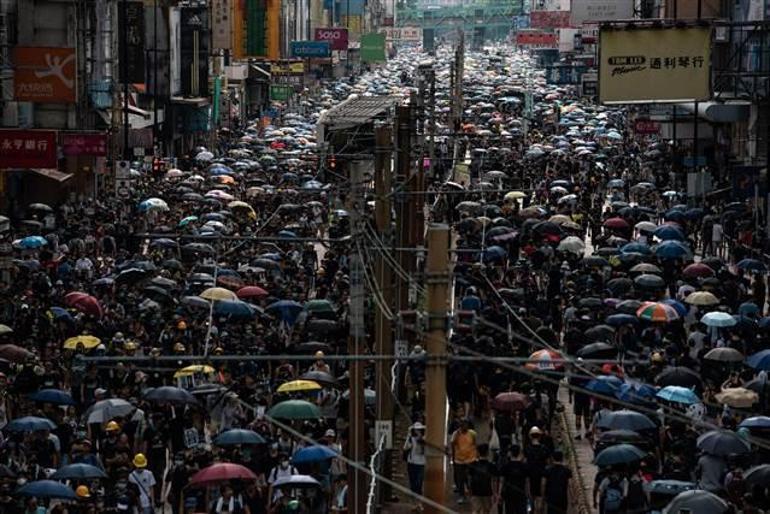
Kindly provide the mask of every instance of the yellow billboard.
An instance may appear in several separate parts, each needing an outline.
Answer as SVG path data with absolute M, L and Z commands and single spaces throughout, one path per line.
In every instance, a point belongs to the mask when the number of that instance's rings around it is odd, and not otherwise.
M 710 71 L 711 27 L 659 28 L 647 27 L 621 30 L 602 27 L 600 34 L 599 97 L 601 103 L 652 103 L 708 100 L 711 96 Z

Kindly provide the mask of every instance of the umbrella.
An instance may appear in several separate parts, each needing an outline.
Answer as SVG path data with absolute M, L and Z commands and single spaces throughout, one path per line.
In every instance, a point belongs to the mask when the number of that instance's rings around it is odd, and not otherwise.
M 759 307 L 753 302 L 743 302 L 739 307 L 739 314 L 743 316 L 757 316 L 760 311 Z
M 606 448 L 597 454 L 594 459 L 594 464 L 601 467 L 604 467 L 623 464 L 628 464 L 639 461 L 645 457 L 646 453 L 632 444 L 621 443 Z
M 741 387 L 735 388 L 726 388 L 715 395 L 715 399 L 721 404 L 736 408 L 749 408 L 759 401 L 759 395 L 754 391 Z
M 646 244 L 637 242 L 631 242 L 622 246 L 619 250 L 623 253 L 637 253 L 645 255 L 651 255 L 652 251 L 650 247 Z
M 749 356 L 746 360 L 746 364 L 752 368 L 760 370 L 770 371 L 770 349 L 765 349 L 767 350 L 762 350 Z
M 259 434 L 251 430 L 243 429 L 231 429 L 221 433 L 214 439 L 213 443 L 218 446 L 250 445 L 261 444 L 265 444 L 267 441 Z
M 558 352 L 551 350 L 538 350 L 529 357 L 530 362 L 526 362 L 526 368 L 531 370 L 550 371 L 563 369 L 563 362 L 553 362 L 556 361 L 563 361 L 563 357 Z
M 329 300 L 321 299 L 315 299 L 309 301 L 305 303 L 304 308 L 306 311 L 318 314 L 321 313 L 336 313 L 334 306 Z
M 612 229 L 625 229 L 629 228 L 628 222 L 622 218 L 617 217 L 613 218 L 608 218 L 603 224 L 603 226 Z
M 28 236 L 18 241 L 18 246 L 24 249 L 37 249 L 42 247 L 48 244 L 48 241 L 44 237 L 40 236 Z
M 732 454 L 745 454 L 751 451 L 750 445 L 735 433 L 730 431 L 716 430 L 712 430 L 700 436 L 697 440 L 697 448 L 711 455 L 725 457 Z
M 630 270 L 631 273 L 659 274 L 663 271 L 657 266 L 653 264 L 647 263 L 641 263 L 632 267 Z
M 635 315 L 639 309 L 643 304 L 637 300 L 624 300 L 616 305 L 615 309 L 622 313 Z
M 118 417 L 125 417 L 132 413 L 135 409 L 134 405 L 123 399 L 105 399 L 97 402 L 90 407 L 86 413 L 88 423 L 104 423 Z
M 96 347 L 101 343 L 100 339 L 94 336 L 86 335 L 81 335 L 69 338 L 63 343 L 63 348 L 69 350 L 73 350 L 77 349 L 80 344 L 86 349 L 92 349 Z
M 612 375 L 600 375 L 588 382 L 586 389 L 591 392 L 610 396 L 616 394 L 622 384 L 622 380 L 616 376 Z
M 609 266 L 609 262 L 602 257 L 594 255 L 590 255 L 592 256 L 584 257 L 581 262 L 584 266 L 589 267 L 604 267 Z
M 593 327 L 585 332 L 584 334 L 586 338 L 592 341 L 604 341 L 612 339 L 615 333 L 615 329 L 611 326 L 602 324 Z
M 100 479 L 107 478 L 107 474 L 101 469 L 95 466 L 83 463 L 77 463 L 68 465 L 62 467 L 50 476 L 51 479 L 56 480 L 77 480 Z
M 714 348 L 704 355 L 704 359 L 720 362 L 730 362 L 735 363 L 742 362 L 745 358 L 743 354 L 736 349 L 729 347 L 722 347 L 718 348 Z
M 173 378 L 177 379 L 180 378 L 197 374 L 213 374 L 216 370 L 212 366 L 206 365 L 191 365 L 186 367 L 179 369 L 175 372 Z
M 240 319 L 244 320 L 253 319 L 257 313 L 256 307 L 246 302 L 239 300 L 223 300 L 215 302 L 213 311 L 216 316 L 226 316 L 235 319 Z
M 292 464 L 306 464 L 319 462 L 337 457 L 340 454 L 328 447 L 323 445 L 311 445 L 313 446 L 306 447 L 299 450 L 292 456 Z
M 655 383 L 662 387 L 674 385 L 700 390 L 702 386 L 702 382 L 700 376 L 694 371 L 689 368 L 682 366 L 677 366 L 664 369 L 655 379 Z
M 145 400 L 156 402 L 161 402 L 183 404 L 197 404 L 198 402 L 193 395 L 186 390 L 178 387 L 170 386 L 163 386 L 152 389 L 144 395 Z
M 647 221 L 641 221 L 635 225 L 635 229 L 641 232 L 653 232 L 657 229 L 657 225 L 651 222 Z
M 139 212 L 147 212 L 155 210 L 160 211 L 168 211 L 169 207 L 165 201 L 159 198 L 150 198 L 143 201 L 138 205 Z
M 322 389 L 322 386 L 316 382 L 309 380 L 296 380 L 287 382 L 278 387 L 277 392 L 282 393 L 298 392 L 311 391 L 316 391 Z
M 527 395 L 516 392 L 504 392 L 498 394 L 494 399 L 492 405 L 496 410 L 508 412 L 524 410 L 530 405 L 531 401 Z
M 302 305 L 297 302 L 290 300 L 282 300 L 269 305 L 265 310 L 266 313 L 273 315 L 290 324 L 293 324 L 299 314 L 303 309 Z
M 615 314 L 608 316 L 605 320 L 606 323 L 611 326 L 620 326 L 628 324 L 631 325 L 635 325 L 639 322 L 638 318 L 634 316 L 629 314 L 622 313 L 620 314 Z
M 756 259 L 747 258 L 738 262 L 736 266 L 740 269 L 750 271 L 763 272 L 767 271 L 767 267 L 764 263 Z
M 584 308 L 597 309 L 602 307 L 603 303 L 601 298 L 595 297 L 588 297 L 582 298 L 578 301 L 578 306 Z
M 298 377 L 302 380 L 306 380 L 315 382 L 321 384 L 335 386 L 333 385 L 337 385 L 337 379 L 330 374 L 322 371 L 309 371 Z
M 226 462 L 224 463 L 217 463 L 200 470 L 190 478 L 189 485 L 208 485 L 235 480 L 241 480 L 254 481 L 258 477 L 250 470 L 242 465 Z
M 661 302 L 672 307 L 673 307 L 680 316 L 683 317 L 687 315 L 689 310 L 686 306 L 677 300 L 669 298 Z
M 35 356 L 33 353 L 26 349 L 13 344 L 5 344 L 0 347 L 0 358 L 16 363 L 22 363 Z
M 69 393 L 58 389 L 43 389 L 29 395 L 29 399 L 37 402 L 54 404 L 57 405 L 75 405 L 75 401 Z
M 683 272 L 682 272 L 685 277 L 692 278 L 702 278 L 714 276 L 715 272 L 712 268 L 702 263 L 693 263 L 684 268 Z
M 770 429 L 770 417 L 766 416 L 755 416 L 744 419 L 738 426 L 739 428 L 760 429 Z
M 31 432 L 45 430 L 56 430 L 56 425 L 54 422 L 47 418 L 32 416 L 27 416 L 12 420 L 11 422 L 7 424 L 5 428 L 9 431 L 14 432 Z
M 600 428 L 612 430 L 621 429 L 636 431 L 656 428 L 656 425 L 646 416 L 638 412 L 624 409 L 608 413 L 600 418 L 597 425 Z
M 766 486 L 770 485 L 770 464 L 763 464 L 761 465 L 755 466 L 746 471 L 743 477 L 747 484 L 753 485 Z
M 224 300 L 238 300 L 237 295 L 233 292 L 227 289 L 219 287 L 210 287 L 199 294 L 200 297 L 209 300 L 213 301 Z
M 737 325 L 737 320 L 731 315 L 727 313 L 718 311 L 706 313 L 700 321 L 707 326 L 712 327 L 729 327 Z
M 8 326 L 4 324 L 0 324 L 0 335 L 5 335 L 13 332 L 13 329 Z
M 663 241 L 663 242 L 656 246 L 654 252 L 657 257 L 664 259 L 671 259 L 690 258 L 691 256 L 691 250 L 681 242 L 674 240 Z
M 628 401 L 637 404 L 641 404 L 650 403 L 654 401 L 657 392 L 655 388 L 646 384 L 627 382 L 622 385 L 616 395 L 617 398 L 623 401 Z
M 574 236 L 568 236 L 560 242 L 557 248 L 558 251 L 575 253 L 581 256 L 585 249 L 585 244 L 582 239 Z
M 648 289 L 663 289 L 666 284 L 662 277 L 652 274 L 641 274 L 634 279 L 634 284 L 640 287 Z
M 64 299 L 66 305 L 86 314 L 99 318 L 101 318 L 103 311 L 100 302 L 94 297 L 85 293 L 77 292 L 67 293 Z
M 321 485 L 316 479 L 308 475 L 290 475 L 292 476 L 287 476 L 277 479 L 273 484 L 274 489 L 287 486 L 294 489 L 299 488 L 320 487 Z
M 38 480 L 26 484 L 16 490 L 16 494 L 20 496 L 33 497 L 41 499 L 55 499 L 76 500 L 76 493 L 69 487 L 59 482 L 52 480 Z
M 719 304 L 719 300 L 715 295 L 710 292 L 706 291 L 697 291 L 689 294 L 684 300 L 684 302 L 691 305 L 704 306 L 711 306 Z
M 715 494 L 702 490 L 697 490 L 683 491 L 673 498 L 663 510 L 661 514 L 681 514 L 685 513 L 702 514 L 725 514 L 730 509 L 727 503 Z
M 685 240 L 685 236 L 682 231 L 678 227 L 674 225 L 666 224 L 658 227 L 653 233 L 654 236 L 664 241 L 668 240 L 672 240 L 681 241 Z
M 511 201 L 525 198 L 530 195 L 528 195 L 521 191 L 510 191 L 504 196 L 504 200 L 509 201 Z
M 269 293 L 264 289 L 258 286 L 245 286 L 236 291 L 237 298 L 244 299 L 263 298 L 269 296 Z
M 659 391 L 655 396 L 659 398 L 670 402 L 690 405 L 700 403 L 700 398 L 695 394 L 693 390 L 685 387 L 677 386 L 666 386 Z
M 302 400 L 288 400 L 274 405 L 266 414 L 272 418 L 287 419 L 291 420 L 298 419 L 316 419 L 321 418 L 321 414 L 319 408 L 315 405 L 309 402 Z
M 601 341 L 586 345 L 577 351 L 576 355 L 584 359 L 611 359 L 617 356 L 618 350 L 614 345 Z
M 679 314 L 672 306 L 658 302 L 647 302 L 637 309 L 636 314 L 638 318 L 648 321 L 657 322 L 667 322 L 679 319 Z

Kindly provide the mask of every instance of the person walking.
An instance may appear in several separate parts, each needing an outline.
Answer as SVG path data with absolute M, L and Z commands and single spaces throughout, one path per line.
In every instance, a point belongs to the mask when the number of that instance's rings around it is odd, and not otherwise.
M 426 426 L 418 421 L 411 426 L 403 447 L 407 464 L 407 468 L 410 490 L 417 495 L 422 495 L 426 461 L 425 458 L 425 434 Z M 422 504 L 418 501 L 415 505 L 415 511 L 422 511 Z
M 470 427 L 469 420 L 462 420 L 459 428 L 452 434 L 451 441 L 451 454 L 454 472 L 454 476 L 456 491 L 459 496 L 458 500 L 458 504 L 465 503 L 466 492 L 468 484 L 468 468 L 471 463 L 475 462 L 477 458 L 476 441 L 476 433 Z
M 547 514 L 566 514 L 568 510 L 569 496 L 569 484 L 572 477 L 572 472 L 563 462 L 563 454 L 559 449 L 552 453 L 551 463 L 546 469 L 544 475 L 545 480 L 544 495 L 545 501 L 547 508 Z
M 492 509 L 492 502 L 495 490 L 496 472 L 494 464 L 489 459 L 489 447 L 486 443 L 477 447 L 477 459 L 468 466 L 472 506 L 473 514 L 489 514 Z

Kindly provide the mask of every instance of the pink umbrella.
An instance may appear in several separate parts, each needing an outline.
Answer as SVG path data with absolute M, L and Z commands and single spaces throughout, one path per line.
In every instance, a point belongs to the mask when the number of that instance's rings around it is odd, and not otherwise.
M 257 476 L 250 470 L 242 465 L 231 463 L 216 463 L 197 472 L 190 480 L 190 485 L 207 485 L 234 480 L 256 480 Z

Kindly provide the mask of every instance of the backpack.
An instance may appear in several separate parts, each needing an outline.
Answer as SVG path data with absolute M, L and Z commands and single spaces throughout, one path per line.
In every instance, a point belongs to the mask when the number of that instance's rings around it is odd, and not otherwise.
M 638 508 L 647 506 L 647 498 L 644 491 L 643 482 L 640 480 L 630 480 L 626 499 L 628 508 Z
M 603 501 L 604 513 L 615 513 L 620 512 L 623 504 L 623 493 L 618 482 L 611 482 L 605 491 Z

